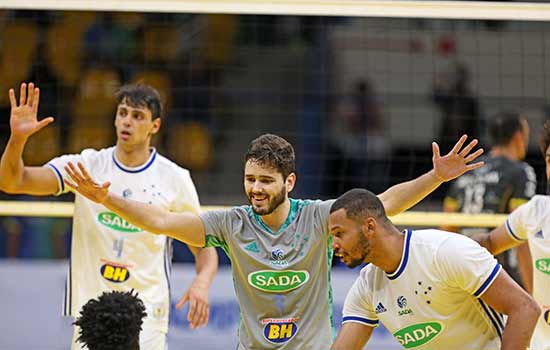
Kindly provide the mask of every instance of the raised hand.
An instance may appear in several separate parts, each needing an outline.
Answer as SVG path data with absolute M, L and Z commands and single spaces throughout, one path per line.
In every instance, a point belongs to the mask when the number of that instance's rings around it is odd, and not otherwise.
M 39 102 L 39 88 L 35 87 L 33 83 L 28 83 L 28 92 L 27 89 L 27 84 L 21 83 L 19 105 L 17 103 L 14 90 L 12 89 L 9 90 L 9 96 L 11 108 L 10 121 L 10 127 L 12 135 L 17 137 L 21 137 L 26 139 L 43 128 L 54 120 L 53 117 L 45 118 L 39 121 L 37 119 L 37 114 Z
M 467 135 L 463 135 L 448 154 L 442 157 L 440 155 L 439 145 L 435 142 L 432 143 L 433 156 L 432 160 L 435 174 L 441 181 L 449 181 L 467 172 L 478 168 L 484 165 L 483 161 L 472 163 L 470 163 L 483 154 L 483 149 L 481 148 L 470 154 L 472 150 L 478 143 L 478 139 L 473 139 L 466 147 L 462 148 L 467 139 Z
M 93 181 L 81 162 L 78 163 L 78 169 L 71 161 L 65 167 L 66 172 L 70 177 L 72 181 L 64 179 L 64 182 L 71 188 L 85 197 L 97 203 L 104 203 L 108 196 L 109 192 L 110 182 L 106 182 L 102 184 L 99 184 Z

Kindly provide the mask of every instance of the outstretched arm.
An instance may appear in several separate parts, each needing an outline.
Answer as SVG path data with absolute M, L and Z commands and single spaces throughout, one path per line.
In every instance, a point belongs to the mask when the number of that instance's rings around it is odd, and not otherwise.
M 129 222 L 149 232 L 156 234 L 162 234 L 173 238 L 188 244 L 188 245 L 202 247 L 205 243 L 205 229 L 201 220 L 196 214 L 188 213 L 176 213 L 165 210 L 156 206 L 131 200 L 127 200 L 120 196 L 109 192 L 110 182 L 106 182 L 102 184 L 95 183 L 82 164 L 78 162 L 78 167 L 70 162 L 65 168 L 72 181 L 65 180 L 65 183 L 75 191 L 87 198 L 97 203 L 101 204 L 122 217 Z
M 197 328 L 201 326 L 207 326 L 209 316 L 208 291 L 218 268 L 218 255 L 214 247 L 204 248 L 200 248 L 189 246 L 189 248 L 195 257 L 196 277 L 191 285 L 177 304 L 175 308 L 179 309 L 187 302 L 189 302 L 189 309 L 187 317 L 190 324 L 191 328 Z
M 472 140 L 466 147 L 462 148 L 467 139 L 467 135 L 463 135 L 448 154 L 442 157 L 437 143 L 432 143 L 433 157 L 432 159 L 434 168 L 425 174 L 413 180 L 401 183 L 393 186 L 378 196 L 382 202 L 389 217 L 400 213 L 413 206 L 433 191 L 444 182 L 449 181 L 463 174 L 468 171 L 481 167 L 484 163 L 480 162 L 469 164 L 483 153 L 483 149 L 479 149 L 472 153 L 469 152 L 478 144 L 477 139 Z
M 19 104 L 17 103 L 14 90 L 10 88 L 9 95 L 11 108 L 10 119 L 10 137 L 0 160 L 0 190 L 9 193 L 23 193 L 37 195 L 45 195 L 57 193 L 58 188 L 58 183 L 54 173 L 45 167 L 25 167 L 22 157 L 23 151 L 28 138 L 52 122 L 54 118 L 50 117 L 37 121 L 37 115 L 39 100 L 39 89 L 31 82 L 28 86 L 24 83 L 21 84 Z

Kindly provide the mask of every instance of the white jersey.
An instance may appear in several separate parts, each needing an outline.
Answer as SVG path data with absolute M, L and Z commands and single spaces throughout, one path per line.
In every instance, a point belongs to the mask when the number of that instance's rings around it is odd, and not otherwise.
M 493 310 L 479 298 L 489 287 L 501 270 L 501 266 L 491 254 L 472 240 L 464 236 L 437 230 L 426 230 L 412 231 L 408 230 L 405 234 L 404 250 L 400 264 L 394 273 L 390 274 L 371 264 L 362 269 L 360 275 L 348 293 L 343 310 L 343 323 L 354 322 L 375 327 L 381 322 L 394 336 L 405 349 L 426 350 L 430 349 L 461 350 L 465 349 L 488 350 L 500 349 L 503 321 L 502 315 Z
M 528 240 L 528 244 L 531 252 L 533 267 L 533 296 L 543 310 L 539 319 L 532 338 L 531 347 L 532 350 L 550 350 L 550 295 L 548 292 L 550 289 L 550 196 L 537 195 L 527 203 L 521 206 L 509 215 L 506 224 L 508 232 L 513 239 L 523 241 Z
M 63 314 L 76 317 L 84 304 L 91 298 L 97 297 L 104 291 L 112 290 L 127 291 L 135 288 L 146 307 L 147 316 L 142 327 L 167 332 L 170 306 L 169 299 L 169 276 L 171 267 L 172 249 L 171 239 L 165 236 L 151 234 L 136 227 L 104 207 L 89 200 L 79 194 L 75 194 L 75 210 L 73 218 L 73 227 L 70 262 L 66 286 Z M 59 181 L 59 194 L 69 191 L 62 178 L 69 178 L 63 167 L 70 161 L 74 163 L 82 162 L 94 180 L 101 183 L 109 180 L 112 184 L 109 190 L 126 198 L 148 203 L 173 211 L 199 211 L 200 207 L 197 194 L 189 172 L 159 154 L 153 149 L 147 162 L 138 167 L 132 168 L 126 167 L 117 160 L 115 154 L 115 146 L 99 151 L 88 149 L 77 155 L 66 155 L 53 159 L 46 165 L 54 171 Z

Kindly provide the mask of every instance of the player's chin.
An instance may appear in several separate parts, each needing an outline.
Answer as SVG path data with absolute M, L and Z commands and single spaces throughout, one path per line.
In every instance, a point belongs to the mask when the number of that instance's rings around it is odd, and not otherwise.
M 265 215 L 269 213 L 269 208 L 266 206 L 260 206 L 253 204 L 252 203 L 252 207 L 255 214 L 260 215 Z

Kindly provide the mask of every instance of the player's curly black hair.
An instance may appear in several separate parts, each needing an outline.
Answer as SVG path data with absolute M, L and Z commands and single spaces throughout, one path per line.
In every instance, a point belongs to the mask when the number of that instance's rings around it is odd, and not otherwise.
M 89 350 L 139 350 L 139 335 L 143 321 L 143 319 L 146 315 L 144 303 L 138 297 L 138 293 L 132 289 L 130 292 L 121 292 L 117 291 L 105 292 L 96 299 L 89 300 L 82 308 L 80 312 L 80 316 L 73 324 L 80 327 L 79 334 L 77 341 L 87 346 Z

